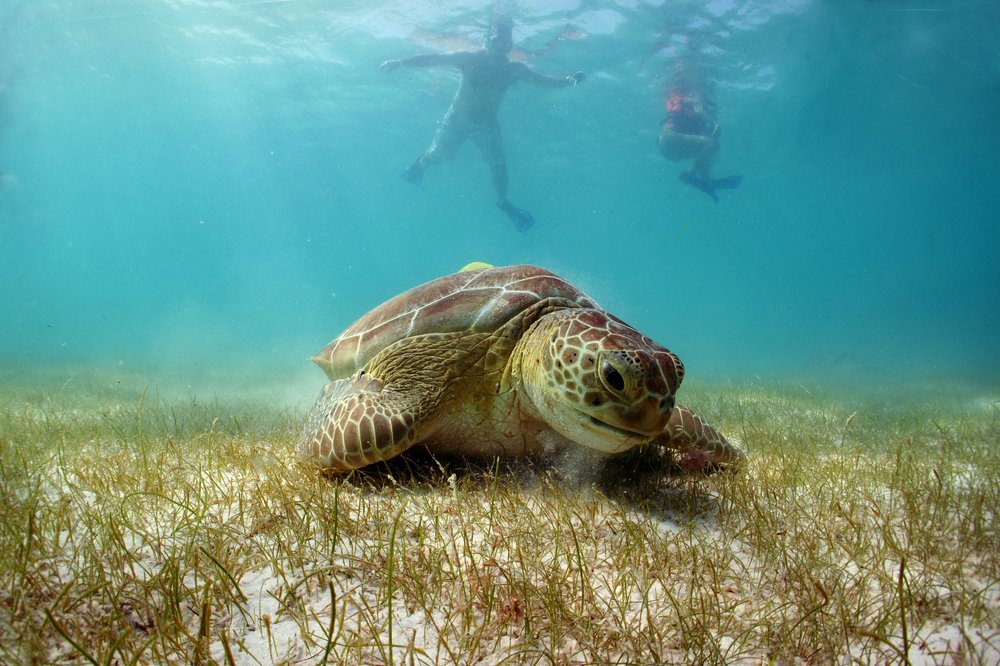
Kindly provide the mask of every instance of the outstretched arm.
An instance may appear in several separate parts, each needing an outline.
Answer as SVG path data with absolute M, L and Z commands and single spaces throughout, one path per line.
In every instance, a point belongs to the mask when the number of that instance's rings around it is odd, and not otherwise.
M 534 71 L 522 64 L 518 78 L 534 85 L 542 87 L 555 88 L 574 86 L 578 85 L 585 77 L 584 73 L 580 71 L 565 77 L 559 77 L 542 74 Z
M 451 52 L 453 53 L 433 54 L 424 54 L 402 59 L 392 59 L 382 62 L 380 66 L 380 70 L 388 72 L 396 69 L 402 66 L 425 67 L 455 65 L 460 67 L 466 55 L 464 52 Z

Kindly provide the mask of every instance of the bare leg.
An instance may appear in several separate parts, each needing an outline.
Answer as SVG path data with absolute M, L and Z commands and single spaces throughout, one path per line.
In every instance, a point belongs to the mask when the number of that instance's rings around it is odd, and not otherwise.
M 498 205 L 504 202 L 508 202 L 508 176 L 506 164 L 502 162 L 489 165 L 491 170 L 493 183 L 497 197 Z
M 450 108 L 440 123 L 431 144 L 406 170 L 403 175 L 406 180 L 414 184 L 419 184 L 427 168 L 432 164 L 436 164 L 450 158 L 467 138 L 467 132 L 462 124 L 455 121 L 453 117 L 453 112 Z
M 474 135 L 474 139 L 479 149 L 483 159 L 490 169 L 494 187 L 497 197 L 497 205 L 508 217 L 512 221 L 519 231 L 525 231 L 534 224 L 534 218 L 528 211 L 513 205 L 509 200 L 508 185 L 508 175 L 502 142 L 502 134 L 498 124 L 493 123 L 488 130 Z
M 719 148 L 719 143 L 715 138 L 701 137 L 704 141 L 703 147 L 694 158 L 692 165 L 691 171 L 701 177 L 706 179 L 710 177 L 711 168 Z
M 534 219 L 529 211 L 515 206 L 511 203 L 508 197 L 508 178 L 505 163 L 500 162 L 490 164 L 494 186 L 497 196 L 497 205 L 515 225 L 519 231 L 525 231 L 534 224 Z

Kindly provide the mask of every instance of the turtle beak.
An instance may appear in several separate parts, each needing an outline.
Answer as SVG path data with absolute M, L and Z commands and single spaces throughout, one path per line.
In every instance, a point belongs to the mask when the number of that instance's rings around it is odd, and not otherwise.
M 664 430 L 669 420 L 672 408 L 672 401 L 669 409 L 664 409 L 663 401 L 651 396 L 642 400 L 633 407 L 625 412 L 624 417 L 626 422 L 630 423 L 632 429 L 645 436 L 654 437 L 660 434 Z

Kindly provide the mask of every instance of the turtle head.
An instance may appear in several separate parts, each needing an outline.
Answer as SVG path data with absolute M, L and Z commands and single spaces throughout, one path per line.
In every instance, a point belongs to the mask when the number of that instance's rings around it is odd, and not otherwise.
M 524 389 L 539 414 L 551 427 L 570 440 L 607 453 L 620 452 L 649 441 L 664 430 L 674 407 L 674 397 L 683 377 L 683 365 L 674 354 L 616 318 L 600 310 L 588 309 L 570 309 L 550 313 L 539 320 L 522 341 L 521 372 Z

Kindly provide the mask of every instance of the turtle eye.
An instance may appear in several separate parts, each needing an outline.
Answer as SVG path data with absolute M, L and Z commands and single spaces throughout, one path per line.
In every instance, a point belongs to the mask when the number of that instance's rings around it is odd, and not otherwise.
M 624 379 L 618 370 L 612 366 L 607 360 L 602 362 L 601 371 L 602 378 L 605 384 L 610 388 L 616 391 L 623 391 L 625 387 L 625 383 Z

